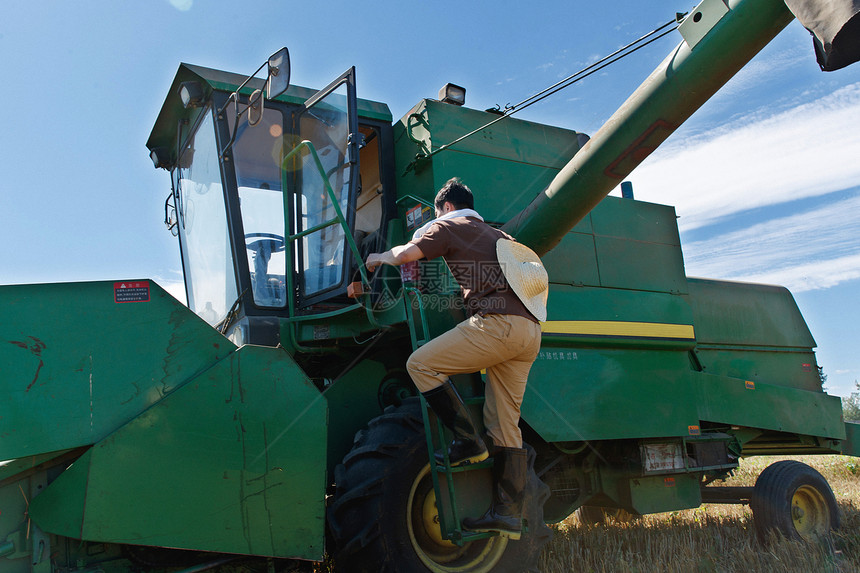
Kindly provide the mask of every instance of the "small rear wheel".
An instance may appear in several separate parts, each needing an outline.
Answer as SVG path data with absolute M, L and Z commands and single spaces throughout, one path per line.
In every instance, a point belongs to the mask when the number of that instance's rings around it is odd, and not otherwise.
M 824 478 L 819 472 L 807 465 L 796 461 L 780 461 L 769 466 L 758 476 L 750 503 L 753 514 L 756 531 L 761 541 L 766 541 L 771 532 L 776 532 L 785 537 L 791 539 L 812 542 L 828 536 L 832 530 L 839 529 L 839 516 L 836 501 L 831 489 Z

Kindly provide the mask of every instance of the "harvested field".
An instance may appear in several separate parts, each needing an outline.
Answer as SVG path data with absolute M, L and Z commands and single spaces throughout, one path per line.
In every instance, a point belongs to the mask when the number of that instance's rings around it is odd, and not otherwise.
M 718 485 L 735 486 L 753 486 L 759 473 L 768 465 L 779 459 L 795 459 L 816 468 L 828 481 L 835 494 L 841 514 L 841 528 L 829 542 L 811 545 L 776 538 L 766 547 L 756 540 L 750 507 L 739 505 L 704 505 L 700 508 L 645 516 L 633 521 L 592 526 L 582 525 L 574 516 L 555 526 L 555 537 L 541 556 L 540 569 L 543 573 L 687 572 L 790 573 L 831 572 L 860 572 L 860 459 L 842 456 L 798 456 L 774 458 L 763 457 L 744 460 L 735 476 Z

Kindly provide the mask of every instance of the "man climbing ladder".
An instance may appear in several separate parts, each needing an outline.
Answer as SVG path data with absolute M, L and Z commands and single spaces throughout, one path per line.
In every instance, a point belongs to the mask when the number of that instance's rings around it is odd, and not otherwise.
M 455 178 L 445 184 L 435 197 L 436 219 L 415 232 L 411 241 L 383 253 L 370 254 L 365 262 L 370 271 L 382 264 L 398 265 L 424 258 L 444 257 L 452 274 L 463 289 L 465 307 L 469 318 L 415 351 L 407 361 L 407 371 L 441 422 L 453 432 L 454 438 L 447 450 L 451 466 L 473 463 L 486 459 L 489 453 L 464 403 L 448 376 L 487 369 L 483 422 L 494 449 L 492 505 L 482 517 L 463 519 L 463 528 L 473 531 L 496 531 L 515 540 L 521 536 L 523 495 L 527 479 L 527 457 L 518 423 L 529 370 L 539 352 L 541 336 L 539 321 L 546 320 L 547 274 L 537 255 L 505 233 L 488 225 L 474 209 L 473 196 L 468 187 Z M 437 463 L 444 464 L 444 453 L 436 452 Z

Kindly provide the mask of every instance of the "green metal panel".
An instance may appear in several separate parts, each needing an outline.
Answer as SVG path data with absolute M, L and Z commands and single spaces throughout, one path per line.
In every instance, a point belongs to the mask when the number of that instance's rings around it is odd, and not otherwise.
M 297 341 L 306 342 L 355 337 L 372 328 L 368 325 L 366 308 L 358 308 L 351 312 L 334 317 L 319 318 L 303 321 L 295 325 Z M 282 326 L 282 331 L 292 326 L 287 323 Z
M 595 237 L 595 242 L 601 285 L 606 287 L 681 293 L 687 292 L 686 279 L 674 208 L 670 207 L 607 196 L 590 214 Z
M 40 527 L 52 533 L 89 540 L 162 546 L 233 553 L 321 559 L 324 551 L 324 504 L 326 477 L 326 402 L 284 350 L 279 349 L 245 346 L 184 386 L 94 446 L 31 503 L 31 516 Z
M 0 386 L 6 405 L 3 411 L 3 438 L 0 442 L 0 459 L 11 459 L 92 444 L 175 390 L 183 383 L 234 350 L 235 346 L 152 281 L 151 280 L 8 286 L 0 287 L 0 307 L 4 312 L 4 319 L 0 325 Z M 148 292 L 148 300 L 137 302 L 117 302 L 116 295 L 121 285 L 139 284 L 140 293 Z
M 382 413 L 383 407 L 380 401 L 379 388 L 386 374 L 386 369 L 381 363 L 369 360 L 364 360 L 336 380 L 323 394 L 327 402 L 329 411 L 328 447 L 329 467 L 334 468 L 351 449 L 356 432 L 366 427 L 368 421 Z M 411 384 L 408 375 L 404 372 L 404 381 Z
M 815 392 L 822 392 L 822 384 L 815 365 L 815 356 L 811 349 L 806 351 L 778 348 L 759 348 L 718 346 L 708 347 L 701 345 L 696 348 L 696 357 L 705 372 L 734 378 L 797 388 Z
M 698 342 L 697 357 L 703 368 L 708 373 L 793 387 L 811 391 L 822 391 L 821 383 L 812 349 L 815 342 L 790 292 L 784 287 L 689 278 L 690 304 L 694 315 Z
M 70 461 L 78 456 L 82 453 L 82 449 L 71 449 L 54 452 L 48 452 L 43 454 L 28 456 L 13 460 L 6 460 L 0 467 L 0 481 L 11 477 L 23 472 L 31 473 L 39 470 L 41 465 L 45 467 L 61 463 L 62 459 Z
M 29 509 L 29 515 L 39 527 L 45 531 L 78 539 L 84 539 L 83 532 L 84 515 L 86 507 L 88 490 L 88 480 L 92 463 L 92 450 L 90 449 L 73 463 L 46 489 L 37 497 L 33 499 Z
M 535 165 L 484 156 L 480 157 L 458 151 L 454 148 L 433 158 L 434 189 L 438 190 L 452 175 L 462 179 L 474 193 L 476 208 L 488 222 L 501 223 L 507 221 L 527 205 L 530 199 L 548 185 L 557 170 Z
M 507 118 L 481 130 L 482 131 L 452 146 L 453 151 L 487 157 L 497 157 L 501 159 L 560 169 L 574 154 L 579 148 L 577 133 L 571 130 L 512 118 Z M 431 143 L 434 149 L 445 145 L 473 130 L 482 127 L 499 117 L 495 114 L 448 104 L 433 100 L 424 100 L 423 114 L 432 134 Z
M 709 343 L 810 349 L 817 346 L 790 292 L 783 287 L 767 285 L 691 278 L 689 282 L 690 302 L 696 321 L 698 340 L 705 345 Z
M 695 508 L 701 505 L 699 474 L 681 474 L 671 476 L 654 476 L 635 478 L 629 480 L 630 506 L 635 512 L 641 514 L 646 514 Z
M 686 279 L 681 251 L 678 246 L 608 237 L 595 236 L 595 240 L 601 283 L 603 287 L 634 289 L 679 293 L 686 292 Z
M 407 175 L 398 180 L 398 196 L 413 195 L 430 201 L 445 181 L 454 176 L 462 178 L 473 190 L 477 210 L 489 221 L 505 222 L 527 204 L 531 198 L 548 184 L 557 172 L 579 149 L 582 137 L 573 131 L 511 118 L 507 118 L 460 142 L 428 161 L 411 165 L 417 154 L 425 154 L 497 119 L 499 115 L 424 99 L 395 125 L 397 173 Z
M 649 437 L 682 436 L 689 434 L 689 426 L 698 425 L 699 419 L 693 399 L 694 395 L 689 378 L 682 374 L 690 368 L 685 352 L 609 349 L 543 348 L 531 370 L 522 409 L 522 417 L 545 440 L 550 442 Z
M 552 283 L 582 285 L 676 293 L 687 293 L 687 286 L 674 208 L 613 197 L 607 197 L 569 233 L 563 237 L 559 247 L 542 256 Z
M 846 437 L 841 445 L 843 454 L 858 457 L 860 457 L 860 423 L 845 422 L 845 429 Z
M 554 284 L 600 286 L 600 277 L 595 254 L 594 235 L 577 232 L 570 232 L 563 238 L 559 248 L 551 251 L 542 257 L 542 261 L 546 267 L 550 282 Z M 587 222 L 591 220 L 587 218 L 582 221 Z
M 693 325 L 693 318 L 688 302 L 688 297 L 666 293 L 592 287 L 576 287 L 552 284 L 548 299 L 548 321 L 590 320 L 595 321 L 620 321 L 665 324 Z
M 845 426 L 842 420 L 840 398 L 817 391 L 808 391 L 776 385 L 756 382 L 750 383 L 744 380 L 715 375 L 697 373 L 694 378 L 696 402 L 701 420 L 736 426 L 742 426 L 805 435 L 839 439 L 845 438 Z
M 607 196 L 590 213 L 594 233 L 601 236 L 621 238 L 629 240 L 651 242 L 669 245 L 680 246 L 680 239 L 674 207 L 634 200 Z

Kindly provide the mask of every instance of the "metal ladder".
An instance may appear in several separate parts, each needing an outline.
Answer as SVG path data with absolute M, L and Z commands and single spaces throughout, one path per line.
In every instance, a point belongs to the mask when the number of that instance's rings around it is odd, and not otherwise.
M 419 393 L 423 421 L 427 443 L 429 462 L 432 469 L 431 475 L 436 496 L 440 528 L 442 537 L 460 546 L 472 541 L 497 536 L 498 532 L 473 532 L 463 530 L 457 509 L 458 505 L 456 490 L 454 486 L 454 474 L 484 469 L 492 467 L 493 463 L 491 458 L 482 462 L 451 468 L 447 450 L 448 439 L 445 434 L 445 428 L 438 420 L 423 396 Z M 430 340 L 428 323 L 422 302 L 420 290 L 412 286 L 403 285 L 404 303 L 413 351 Z M 483 396 L 463 399 L 466 405 L 483 404 Z M 445 465 L 437 465 L 434 454 L 437 449 L 442 449 Z M 413 307 L 410 303 L 411 296 L 418 303 Z M 443 475 L 446 487 L 442 490 L 441 483 Z M 414 308 L 417 308 L 418 319 L 416 322 Z

